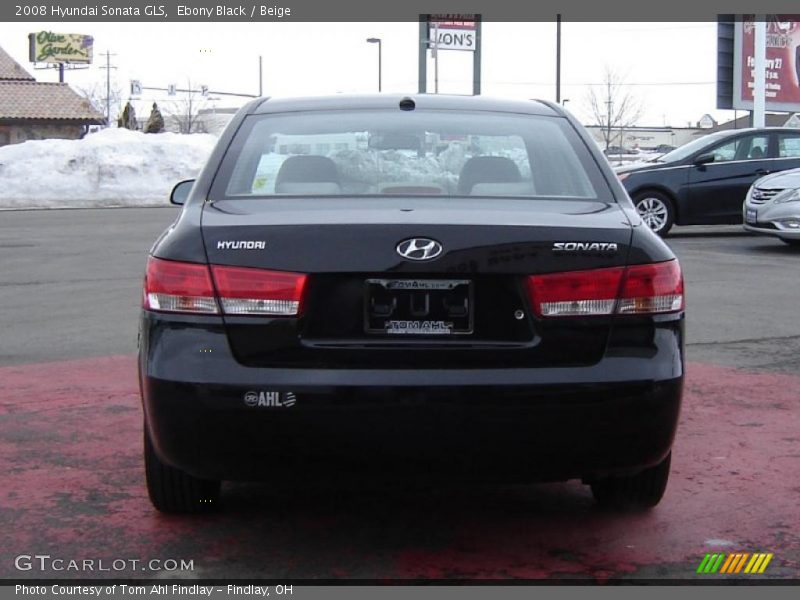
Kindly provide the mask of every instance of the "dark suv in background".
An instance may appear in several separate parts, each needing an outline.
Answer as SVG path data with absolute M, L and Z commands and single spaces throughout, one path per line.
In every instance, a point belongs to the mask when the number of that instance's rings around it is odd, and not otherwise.
M 674 225 L 733 224 L 742 222 L 742 205 L 748 190 L 755 180 L 767 174 L 800 167 L 800 130 L 789 128 L 763 128 L 716 132 L 693 141 L 646 163 L 619 167 L 615 170 L 643 219 L 657 234 L 664 236 Z

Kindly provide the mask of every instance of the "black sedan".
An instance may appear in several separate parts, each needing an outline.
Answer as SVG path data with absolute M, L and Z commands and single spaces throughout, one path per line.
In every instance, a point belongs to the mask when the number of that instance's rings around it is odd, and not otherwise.
M 580 125 L 555 104 L 534 101 L 516 102 L 470 97 L 380 95 L 307 99 L 257 99 L 241 109 L 226 129 L 197 181 L 177 185 L 172 200 L 183 205 L 181 215 L 153 246 L 146 268 L 140 329 L 139 374 L 145 417 L 144 437 L 147 484 L 154 507 L 167 512 L 198 511 L 216 506 L 222 480 L 266 479 L 279 486 L 296 481 L 332 482 L 362 478 L 518 482 L 582 478 L 602 504 L 652 506 L 660 501 L 667 482 L 684 381 L 684 306 L 681 268 L 671 251 L 641 220 L 607 162 Z
M 733 224 L 742 222 L 742 205 L 748 190 L 755 180 L 769 173 L 800 167 L 800 130 L 788 128 L 766 128 L 762 129 L 744 129 L 712 133 L 682 146 L 647 163 L 620 167 L 615 170 L 643 219 L 658 235 L 666 235 L 673 225 Z

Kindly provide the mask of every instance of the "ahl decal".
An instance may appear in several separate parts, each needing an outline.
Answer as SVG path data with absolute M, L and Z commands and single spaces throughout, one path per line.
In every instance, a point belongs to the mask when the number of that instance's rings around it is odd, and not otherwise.
M 263 407 L 266 408 L 272 408 L 291 407 L 296 403 L 297 399 L 293 392 L 266 391 L 248 391 L 244 396 L 244 402 L 246 406 L 253 408 Z

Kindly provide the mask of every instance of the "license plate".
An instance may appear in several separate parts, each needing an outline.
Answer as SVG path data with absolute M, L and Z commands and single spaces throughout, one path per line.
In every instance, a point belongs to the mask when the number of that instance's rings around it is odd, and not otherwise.
M 746 209 L 746 215 L 745 217 L 746 223 L 751 224 L 756 224 L 757 222 L 757 210 L 753 209 Z
M 365 329 L 367 333 L 394 335 L 448 335 L 473 333 L 473 288 L 471 280 L 451 279 L 368 279 L 365 286 Z

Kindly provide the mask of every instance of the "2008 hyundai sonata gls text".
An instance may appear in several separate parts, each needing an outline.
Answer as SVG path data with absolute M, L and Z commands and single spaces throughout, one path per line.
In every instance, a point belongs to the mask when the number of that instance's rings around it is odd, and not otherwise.
M 642 221 L 606 161 L 577 122 L 553 103 L 468 97 L 383 95 L 252 101 L 233 118 L 196 181 L 177 185 L 172 196 L 183 212 L 151 249 L 144 284 L 139 366 L 145 417 L 145 457 L 149 494 L 157 509 L 174 512 L 199 510 L 217 503 L 221 480 L 335 480 L 379 474 L 381 478 L 521 482 L 582 479 L 602 504 L 654 506 L 664 494 L 682 394 L 684 298 L 681 270 L 672 252 Z

